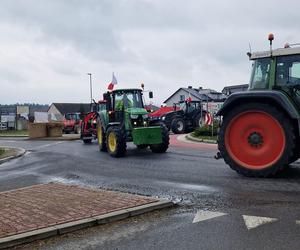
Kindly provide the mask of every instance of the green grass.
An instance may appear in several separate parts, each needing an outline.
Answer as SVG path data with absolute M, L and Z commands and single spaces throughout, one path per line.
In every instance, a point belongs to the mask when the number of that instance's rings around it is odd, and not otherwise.
M 215 140 L 216 141 L 217 140 L 217 136 L 197 136 L 199 137 L 195 137 L 197 138 L 205 140 Z
M 19 130 L 21 131 L 15 130 L 3 130 L 1 131 L 0 132 L 0 137 L 3 136 L 28 136 L 28 130 Z
M 4 154 L 5 152 L 6 151 L 2 148 L 0 148 L 0 156 Z
M 205 140 L 212 140 L 217 141 L 217 136 L 216 135 L 212 136 L 203 135 L 199 135 L 195 133 L 192 133 L 192 136 L 195 138 Z

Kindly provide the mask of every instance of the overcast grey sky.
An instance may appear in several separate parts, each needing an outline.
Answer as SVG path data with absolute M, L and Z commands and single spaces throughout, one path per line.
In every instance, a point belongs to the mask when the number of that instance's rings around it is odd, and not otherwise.
M 238 0 L 216 1 L 190 0 L 186 1 L 172 0 L 38 0 L 2 0 L 0 10 L 0 103 L 31 102 L 47 103 L 58 102 L 89 102 L 89 84 L 86 72 L 91 72 L 93 76 L 94 98 L 98 100 L 106 89 L 114 70 L 118 83 L 118 87 L 139 87 L 141 82 L 154 91 L 154 103 L 160 103 L 180 87 L 189 85 L 220 90 L 227 85 L 248 83 L 251 64 L 246 55 L 250 41 L 253 50 L 268 50 L 267 34 L 272 31 L 275 35 L 274 47 L 282 47 L 285 42 L 300 42 L 299 23 L 300 25 L 300 1 L 266 1 L 258 0 L 244 1 Z

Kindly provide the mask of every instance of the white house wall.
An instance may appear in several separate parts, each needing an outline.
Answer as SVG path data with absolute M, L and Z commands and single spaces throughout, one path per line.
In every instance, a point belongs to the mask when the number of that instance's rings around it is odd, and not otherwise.
M 180 90 L 166 102 L 165 101 L 166 106 L 171 106 L 175 103 L 178 103 L 180 100 L 180 95 L 184 95 L 186 97 L 183 99 L 187 99 L 189 96 L 187 92 L 181 89 L 182 90 Z M 191 96 L 192 98 L 193 100 L 193 96 Z
M 48 114 L 49 120 L 55 120 L 59 121 L 63 119 L 63 116 L 56 107 L 55 105 L 51 104 L 50 108 L 48 110 Z

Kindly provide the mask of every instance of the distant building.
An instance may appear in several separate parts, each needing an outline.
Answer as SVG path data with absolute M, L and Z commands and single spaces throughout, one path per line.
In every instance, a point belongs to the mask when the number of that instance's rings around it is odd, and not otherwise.
M 65 114 L 70 113 L 80 113 L 82 114 L 90 112 L 91 108 L 91 104 L 89 103 L 52 103 L 49 108 L 48 110 L 48 114 L 54 119 L 52 120 L 61 120 L 64 116 Z
M 243 84 L 241 85 L 237 85 L 227 86 L 223 88 L 222 93 L 226 95 L 227 96 L 228 96 L 233 93 L 237 92 L 246 91 L 248 89 L 249 85 L 247 84 Z
M 164 102 L 167 106 L 171 106 L 175 103 L 177 103 L 181 101 L 183 101 L 190 97 L 193 101 L 212 102 L 224 102 L 224 101 L 227 97 L 227 96 L 220 92 L 210 89 L 194 88 L 191 86 L 187 87 L 189 88 L 180 88 L 169 97 Z
M 26 104 L 19 105 L 19 104 L 4 105 L 0 105 L 0 130 L 14 129 L 21 130 L 26 130 L 28 127 L 28 122 L 30 119 L 34 114 L 34 112 L 41 112 L 45 111 L 47 112 L 49 106 L 48 105 L 38 104 L 31 104 L 30 103 Z

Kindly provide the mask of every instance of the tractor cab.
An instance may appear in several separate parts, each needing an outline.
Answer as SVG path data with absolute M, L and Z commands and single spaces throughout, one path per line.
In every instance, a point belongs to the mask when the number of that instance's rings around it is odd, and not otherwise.
M 106 107 L 108 111 L 109 117 L 108 115 L 109 122 L 113 122 L 120 123 L 128 121 L 131 121 L 130 124 L 124 124 L 128 129 L 130 125 L 135 127 L 147 125 L 148 123 L 148 112 L 144 107 L 143 98 L 143 94 L 141 89 L 122 89 L 120 90 L 116 90 L 105 94 L 103 98 L 106 98 L 107 103 Z
M 292 98 L 300 106 L 300 47 L 290 47 L 290 45 L 286 45 L 286 47 L 277 49 L 270 52 L 261 52 L 253 53 L 250 57 L 251 60 L 253 60 L 253 65 L 249 90 L 277 90 L 281 91 L 285 94 Z

